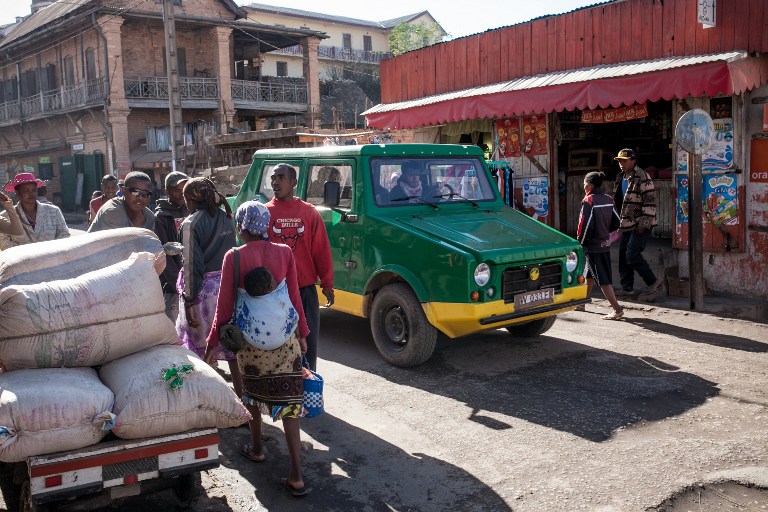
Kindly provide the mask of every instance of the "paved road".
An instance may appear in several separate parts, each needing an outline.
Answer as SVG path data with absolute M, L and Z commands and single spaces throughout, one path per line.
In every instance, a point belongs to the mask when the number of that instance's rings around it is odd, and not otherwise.
M 502 330 L 458 340 L 441 339 L 437 354 L 423 366 L 409 369 L 393 368 L 382 361 L 375 350 L 366 321 L 324 310 L 319 369 L 326 379 L 326 415 L 302 422 L 306 479 L 313 494 L 299 500 L 280 489 L 279 479 L 287 474 L 287 457 L 280 429 L 271 423 L 266 430 L 276 437 L 267 442 L 268 461 L 255 465 L 237 454 L 249 435 L 244 428 L 223 431 L 221 468 L 203 474 L 204 495 L 191 510 L 212 512 L 261 510 L 346 511 L 353 510 L 594 511 L 686 510 L 672 505 L 656 508 L 669 498 L 699 483 L 734 481 L 768 487 L 768 337 L 766 325 L 650 307 L 629 309 L 625 322 L 609 322 L 599 319 L 606 311 L 599 302 L 588 306 L 588 312 L 563 314 L 547 334 L 537 339 L 513 340 Z M 173 509 L 168 495 L 128 501 L 118 509 L 126 511 Z M 768 493 L 754 492 L 748 497 L 754 510 L 768 509 Z M 710 502 L 686 509 L 713 512 L 725 509 Z M 728 484 L 721 493 L 739 493 L 739 486 Z

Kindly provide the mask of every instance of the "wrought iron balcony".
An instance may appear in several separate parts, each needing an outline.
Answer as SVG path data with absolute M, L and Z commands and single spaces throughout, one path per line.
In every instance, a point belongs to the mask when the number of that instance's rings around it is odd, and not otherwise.
M 106 88 L 106 81 L 102 78 L 88 81 L 81 84 L 60 87 L 54 90 L 43 92 L 17 100 L 10 101 L 0 104 L 0 123 L 9 122 L 15 122 L 22 118 L 28 119 L 41 118 L 47 115 L 75 110 L 80 108 L 102 104 L 109 94 Z
M 390 52 L 373 51 L 321 45 L 318 48 L 318 55 L 319 59 L 337 60 L 351 62 L 360 62 L 376 64 L 387 58 L 393 57 Z M 303 52 L 301 45 L 295 45 L 293 46 L 270 52 L 272 54 L 278 54 L 302 56 Z
M 166 77 L 139 77 L 125 79 L 125 94 L 127 99 L 168 100 L 168 81 Z M 181 100 L 218 100 L 220 96 L 218 78 L 179 77 Z
M 277 103 L 293 103 L 306 105 L 308 101 L 308 96 L 307 85 L 304 83 L 278 83 L 260 82 L 240 80 L 232 80 L 232 99 L 235 101 Z

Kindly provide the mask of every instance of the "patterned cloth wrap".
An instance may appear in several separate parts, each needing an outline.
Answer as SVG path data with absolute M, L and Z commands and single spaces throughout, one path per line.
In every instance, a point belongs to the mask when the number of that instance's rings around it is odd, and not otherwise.
M 177 333 L 184 347 L 192 351 L 202 359 L 205 355 L 207 344 L 207 338 L 213 322 L 221 280 L 221 271 L 209 272 L 204 274 L 202 287 L 196 299 L 197 303 L 192 306 L 196 313 L 200 324 L 198 328 L 192 328 L 187 321 L 183 295 L 184 283 L 184 270 L 180 269 L 176 288 L 179 295 L 179 312 L 176 322 Z M 236 355 L 220 345 L 214 350 L 214 359 L 218 361 L 236 361 Z
M 242 289 L 238 289 L 238 296 L 235 308 L 235 319 L 243 334 L 246 341 L 254 347 L 264 350 L 273 350 L 280 347 L 289 339 L 296 329 L 299 319 L 297 311 L 293 306 L 289 296 L 286 280 L 284 278 L 275 289 L 268 294 L 260 296 L 252 296 Z
M 304 388 L 303 383 L 301 351 L 297 336 L 293 333 L 289 340 L 277 349 L 271 350 L 262 350 L 247 344 L 237 353 L 238 366 L 242 374 L 244 387 L 242 400 L 244 404 L 257 407 L 263 414 L 268 414 L 275 421 L 285 418 L 297 418 L 307 415 L 303 405 Z
M 246 232 L 254 236 L 261 237 L 265 240 L 269 238 L 267 232 L 270 220 L 270 214 L 265 205 L 258 201 L 252 200 L 244 203 L 238 208 L 235 214 L 235 222 L 239 225 L 242 232 Z

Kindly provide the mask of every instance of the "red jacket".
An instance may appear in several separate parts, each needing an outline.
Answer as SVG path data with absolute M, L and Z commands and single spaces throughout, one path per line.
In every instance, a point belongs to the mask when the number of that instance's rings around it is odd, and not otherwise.
M 293 250 L 297 271 L 299 288 L 316 284 L 319 278 L 321 286 L 324 290 L 333 288 L 333 268 L 329 242 L 324 223 L 314 206 L 297 198 L 291 201 L 280 201 L 273 198 L 266 205 L 270 213 L 269 237 L 272 242 L 288 245 Z

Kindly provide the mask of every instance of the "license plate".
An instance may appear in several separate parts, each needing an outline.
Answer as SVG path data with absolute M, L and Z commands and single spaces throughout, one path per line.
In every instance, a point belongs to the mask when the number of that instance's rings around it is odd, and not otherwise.
M 549 304 L 554 303 L 555 296 L 555 292 L 554 288 L 547 288 L 528 292 L 515 294 L 514 299 L 515 310 L 523 310 L 528 309 L 545 304 Z

